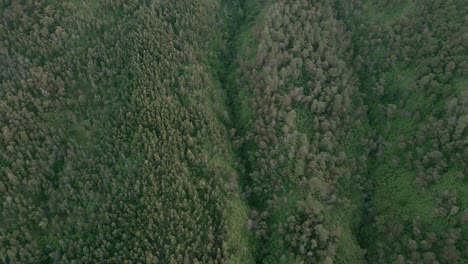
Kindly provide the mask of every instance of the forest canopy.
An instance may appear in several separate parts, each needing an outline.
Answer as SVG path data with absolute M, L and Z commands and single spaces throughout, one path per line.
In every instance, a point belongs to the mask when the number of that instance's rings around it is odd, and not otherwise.
M 0 0 L 0 263 L 402 263 L 468 263 L 468 140 L 468 6 L 463 0 L 359 0 L 355 1 L 259 0 L 151 0 L 59 1 Z

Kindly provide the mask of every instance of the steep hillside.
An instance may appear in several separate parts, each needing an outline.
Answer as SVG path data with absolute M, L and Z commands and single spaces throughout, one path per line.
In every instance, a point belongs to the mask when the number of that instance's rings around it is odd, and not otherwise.
M 326 1 L 311 3 L 307 1 L 281 1 L 264 5 L 250 27 L 240 34 L 240 55 L 238 72 L 230 76 L 238 88 L 236 102 L 237 130 L 239 139 L 236 143 L 245 165 L 244 193 L 252 208 L 248 225 L 260 241 L 257 263 L 333 263 L 348 263 L 351 258 L 357 263 L 363 261 L 363 252 L 359 247 L 355 235 L 359 221 L 363 194 L 358 183 L 364 184 L 365 164 L 366 153 L 361 144 L 365 125 L 364 108 L 358 86 L 357 78 L 348 63 L 351 59 L 350 46 L 351 37 L 336 18 L 332 6 Z M 249 3 L 255 8 L 261 4 Z
M 371 127 L 369 138 L 373 143 L 369 167 L 369 179 L 372 184 L 368 191 L 370 195 L 367 212 L 367 220 L 363 222 L 361 237 L 362 245 L 369 248 L 367 258 L 370 263 L 464 263 L 468 258 L 468 207 L 467 163 L 468 153 L 467 143 L 468 85 L 468 34 L 467 6 L 465 1 L 428 1 L 409 0 L 396 3 L 390 1 L 364 1 L 353 6 L 343 0 L 341 10 L 344 17 L 348 17 L 353 35 L 355 51 L 355 68 L 362 82 L 362 91 L 366 93 L 365 101 L 369 108 L 368 116 Z
M 50 1 L 5 1 L 1 4 L 2 22 L 0 29 L 0 99 L 0 158 L 1 172 L 0 263 L 104 262 L 123 263 L 127 261 L 153 263 L 221 263 L 233 258 L 246 262 L 236 255 L 243 250 L 246 216 L 247 212 L 236 192 L 235 163 L 227 140 L 228 134 L 223 125 L 223 92 L 206 62 L 215 62 L 220 59 L 212 40 L 221 40 L 223 9 L 218 1 L 156 1 L 146 4 L 135 1 L 72 2 Z
M 465 1 L 389 0 L 326 1 L 288 0 L 151 0 L 59 1 L 0 0 L 0 263 L 327 263 L 468 263 L 467 125 L 468 121 L 468 8 Z

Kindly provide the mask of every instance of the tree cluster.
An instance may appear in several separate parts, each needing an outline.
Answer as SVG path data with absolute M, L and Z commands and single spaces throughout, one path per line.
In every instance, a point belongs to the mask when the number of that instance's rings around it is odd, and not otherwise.
M 350 36 L 336 16 L 332 4 L 326 1 L 279 1 L 272 5 L 258 27 L 255 46 L 240 59 L 240 84 L 245 87 L 251 113 L 247 131 L 241 137 L 241 150 L 246 157 L 248 180 L 246 194 L 256 213 L 251 216 L 251 225 L 266 247 L 262 253 L 266 261 L 288 260 L 300 263 L 333 263 L 340 242 L 338 229 L 347 227 L 349 222 L 336 223 L 332 215 L 348 204 L 350 195 L 363 195 L 355 181 L 363 183 L 364 179 L 358 176 L 365 170 L 365 164 L 359 160 L 367 158 L 362 143 L 361 124 L 365 123 L 365 109 L 358 87 L 357 78 L 348 64 L 351 60 L 350 45 Z M 350 206 L 345 213 L 351 218 L 356 217 L 357 206 Z
M 204 62 L 212 55 L 209 40 L 220 34 L 218 12 L 223 12 L 218 1 L 133 1 L 132 0 L 72 2 L 52 1 L 3 1 L 0 5 L 1 22 L 0 29 L 0 176 L 0 263 L 93 263 L 100 262 L 123 263 L 224 263 L 228 258 L 226 216 L 229 212 L 226 203 L 228 195 L 223 187 L 230 179 L 225 164 L 217 164 L 214 160 L 223 160 L 227 165 L 232 161 L 230 149 L 226 144 L 227 131 L 220 123 L 211 98 L 219 93 L 219 85 Z
M 369 172 L 374 186 L 388 186 L 387 182 L 396 179 L 405 179 L 399 182 L 412 186 L 395 186 L 395 191 L 381 187 L 376 187 L 369 193 L 371 202 L 368 209 L 370 222 L 365 229 L 372 230 L 367 233 L 368 261 L 375 263 L 458 263 L 467 257 L 466 228 L 462 228 L 466 220 L 467 201 L 466 184 L 468 149 L 466 145 L 466 124 L 468 96 L 466 89 L 467 60 L 468 48 L 466 44 L 468 26 L 466 18 L 467 8 L 463 1 L 415 1 L 402 1 L 399 6 L 395 1 L 341 2 L 341 16 L 346 17 L 353 32 L 355 57 L 354 66 L 360 78 L 366 97 L 365 102 L 369 107 L 368 118 L 374 129 L 369 134 L 369 148 L 374 155 L 368 160 L 373 163 Z M 408 202 L 404 189 L 410 189 L 421 198 L 416 207 L 405 207 Z M 387 191 L 391 195 L 390 200 L 397 204 L 385 210 L 377 209 L 385 202 L 379 194 Z

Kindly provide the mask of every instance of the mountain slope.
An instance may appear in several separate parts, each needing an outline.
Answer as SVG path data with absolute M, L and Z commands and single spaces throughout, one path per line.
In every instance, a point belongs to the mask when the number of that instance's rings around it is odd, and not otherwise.
M 468 258 L 467 141 L 468 7 L 462 0 L 436 1 L 413 0 L 315 1 L 168 0 L 68 1 L 5 1 L 0 4 L 0 263 L 404 263 L 465 263 Z
M 344 17 L 348 17 L 353 35 L 355 50 L 355 66 L 362 83 L 362 91 L 366 93 L 365 101 L 369 106 L 368 118 L 372 129 L 368 135 L 374 143 L 369 161 L 370 199 L 368 204 L 367 219 L 364 223 L 361 236 L 363 246 L 368 247 L 368 261 L 372 263 L 432 263 L 437 260 L 441 263 L 461 263 L 468 258 L 467 245 L 468 228 L 466 229 L 468 197 L 466 180 L 468 149 L 466 143 L 467 89 L 468 83 L 465 76 L 468 72 L 467 57 L 468 53 L 467 36 L 468 25 L 466 17 L 467 7 L 463 1 L 433 2 L 416 1 L 399 1 L 398 5 L 389 1 L 365 1 L 355 6 L 343 6 L 341 10 Z
M 232 235 L 245 229 L 244 204 L 236 195 L 235 161 L 227 141 L 228 134 L 221 122 L 223 92 L 205 62 L 219 60 L 210 41 L 221 35 L 221 22 L 214 14 L 224 12 L 217 1 L 160 1 L 142 4 L 136 1 L 76 2 L 38 1 L 2 3 L 3 24 L 0 29 L 2 62 L 0 68 L 1 89 L 0 122 L 2 129 L 0 160 L 2 202 L 0 262 L 44 263 L 59 262 L 116 262 L 133 261 L 151 263 L 219 263 L 227 261 L 244 239 Z M 241 219 L 242 224 L 230 220 L 231 214 Z
M 335 262 L 347 263 L 349 259 L 363 262 L 363 252 L 359 247 L 354 232 L 359 224 L 360 210 L 363 194 L 356 183 L 364 181 L 366 153 L 361 144 L 365 122 L 363 104 L 360 96 L 357 79 L 351 67 L 347 66 L 351 59 L 350 46 L 350 35 L 345 32 L 342 23 L 336 19 L 332 6 L 325 1 L 310 3 L 306 1 L 281 1 L 264 5 L 257 18 L 241 37 L 239 67 L 231 78 L 238 85 L 236 104 L 238 122 L 236 128 L 239 134 L 239 150 L 244 160 L 246 177 L 244 185 L 245 194 L 253 210 L 250 215 L 249 226 L 259 239 L 262 249 L 257 256 L 257 263 Z

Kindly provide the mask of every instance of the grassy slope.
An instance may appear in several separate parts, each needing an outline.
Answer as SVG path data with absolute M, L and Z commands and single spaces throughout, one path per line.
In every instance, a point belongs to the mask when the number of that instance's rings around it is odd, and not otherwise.
M 232 128 L 239 129 L 243 124 L 241 116 L 247 114 L 237 112 L 243 108 L 232 105 L 232 100 L 236 87 L 234 79 L 237 51 L 238 53 L 239 34 L 245 26 L 245 16 L 250 16 L 243 13 L 245 9 L 243 1 L 220 1 L 221 8 L 224 12 L 217 14 L 220 25 L 220 33 L 211 41 L 212 49 L 211 54 L 215 55 L 208 59 L 206 63 L 212 77 L 217 83 L 219 89 L 216 94 L 211 94 L 210 98 L 213 105 L 219 121 L 225 125 L 228 129 Z M 232 160 L 228 161 L 214 157 L 212 162 L 221 166 L 228 171 L 229 175 L 236 175 L 226 187 L 230 189 L 232 188 L 234 192 L 230 192 L 227 202 L 227 208 L 225 217 L 227 225 L 226 230 L 229 256 L 227 263 L 237 264 L 238 263 L 255 263 L 255 257 L 258 242 L 247 228 L 247 222 L 250 211 L 248 204 L 241 194 L 243 187 L 243 171 L 240 165 L 239 158 L 232 145 L 236 137 L 229 137 L 225 139 L 231 151 Z

